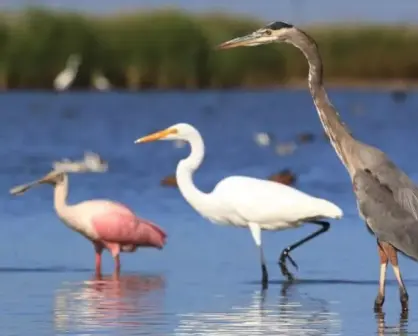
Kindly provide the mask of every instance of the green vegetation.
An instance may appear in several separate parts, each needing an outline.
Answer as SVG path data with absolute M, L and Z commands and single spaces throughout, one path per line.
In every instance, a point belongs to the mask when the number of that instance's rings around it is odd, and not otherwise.
M 166 89 L 182 89 L 247 87 L 247 88 L 262 87 L 305 81 L 307 74 L 307 63 L 299 51 L 286 45 L 270 45 L 257 48 L 241 48 L 224 51 L 215 51 L 214 46 L 228 39 L 250 32 L 264 24 L 250 19 L 223 16 L 219 14 L 203 15 L 191 15 L 173 10 L 134 13 L 109 17 L 89 17 L 74 13 L 55 12 L 37 8 L 31 8 L 19 14 L 1 16 L 0 31 L 0 88 L 51 88 L 54 77 L 64 68 L 68 56 L 73 52 L 81 53 L 83 61 L 75 85 L 81 89 L 90 86 L 90 76 L 97 71 L 102 71 L 116 87 L 135 89 L 151 88 Z M 379 82 L 400 79 L 414 81 L 418 79 L 418 29 L 400 27 L 304 27 L 318 41 L 325 66 L 326 82 Z

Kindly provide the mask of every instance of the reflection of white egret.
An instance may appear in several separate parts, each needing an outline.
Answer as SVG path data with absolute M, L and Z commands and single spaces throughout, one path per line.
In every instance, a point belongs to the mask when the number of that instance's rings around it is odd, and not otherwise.
M 92 76 L 92 84 L 96 90 L 105 91 L 111 89 L 111 84 L 110 82 L 101 72 L 97 71 Z
M 75 79 L 78 72 L 78 69 L 81 63 L 81 58 L 78 54 L 73 54 L 68 58 L 67 63 L 65 69 L 56 77 L 53 83 L 56 90 L 61 91 L 68 89 Z
M 263 297 L 259 292 L 253 293 L 252 302 L 246 306 L 233 306 L 229 311 L 208 313 L 192 313 L 181 315 L 179 324 L 174 334 L 177 336 L 196 335 L 214 336 L 247 335 L 283 335 L 290 336 L 319 335 L 324 336 L 341 334 L 341 321 L 339 315 L 334 312 L 330 312 L 327 307 L 328 303 L 322 300 L 305 300 L 302 302 L 299 300 L 290 300 L 287 298 L 282 302 L 263 303 Z
M 120 330 L 135 328 L 139 327 L 152 333 L 153 324 L 147 325 L 147 321 L 159 320 L 157 316 L 161 314 L 163 294 L 161 290 L 164 286 L 164 281 L 161 277 L 155 276 L 121 275 L 118 280 L 111 277 L 91 280 L 80 283 L 67 284 L 57 291 L 55 296 L 54 317 L 55 331 L 62 333 L 87 332 L 94 330 L 103 330 L 110 328 Z
M 254 134 L 254 141 L 260 146 L 264 147 L 269 146 L 272 140 L 272 135 L 266 132 L 259 132 Z

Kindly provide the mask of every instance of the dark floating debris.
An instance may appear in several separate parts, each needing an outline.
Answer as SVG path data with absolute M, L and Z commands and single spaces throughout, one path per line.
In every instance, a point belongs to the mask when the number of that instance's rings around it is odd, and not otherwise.
M 407 97 L 407 93 L 405 89 L 397 88 L 399 89 L 396 89 L 392 90 L 391 95 L 392 99 L 396 102 L 400 103 L 405 101 Z
M 163 186 L 172 187 L 178 187 L 176 177 L 175 175 L 169 175 L 161 180 L 160 184 Z
M 287 185 L 292 185 L 296 183 L 296 177 L 294 173 L 292 173 L 289 169 L 285 169 L 277 173 L 271 175 L 268 179 L 268 180 L 280 183 Z
M 315 135 L 313 133 L 305 132 L 303 133 L 299 133 L 301 134 L 297 135 L 297 140 L 300 144 L 305 143 L 310 143 L 314 141 L 315 139 Z

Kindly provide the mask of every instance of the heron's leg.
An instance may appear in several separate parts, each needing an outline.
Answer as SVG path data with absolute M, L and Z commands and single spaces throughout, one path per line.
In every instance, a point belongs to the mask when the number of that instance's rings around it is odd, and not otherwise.
M 393 268 L 394 273 L 399 285 L 400 295 L 400 299 L 403 312 L 408 310 L 408 301 L 409 297 L 402 278 L 398 263 L 397 252 L 397 250 L 391 245 L 387 243 L 382 242 L 381 244 Z
M 379 243 L 381 242 L 377 241 L 378 251 L 380 259 L 380 268 L 379 289 L 378 294 L 375 300 L 374 308 L 375 312 L 380 312 L 384 302 L 385 298 L 385 282 L 388 259 L 388 256 L 382 246 L 383 243 Z
M 281 254 L 278 262 L 281 268 L 283 276 L 287 277 L 289 281 L 294 279 L 293 275 L 288 271 L 286 264 L 286 259 L 289 259 L 293 266 L 297 269 L 298 267 L 295 261 L 291 258 L 290 253 L 293 250 L 312 239 L 321 234 L 329 230 L 330 225 L 328 222 L 320 221 L 313 221 L 309 223 L 315 224 L 321 226 L 321 228 L 308 236 L 284 249 Z
M 94 244 L 95 250 L 95 272 L 97 276 L 100 276 L 101 274 L 101 256 L 103 249 L 103 247 L 99 244 Z
M 255 223 L 249 223 L 249 227 L 253 238 L 260 252 L 260 256 L 262 273 L 262 286 L 265 290 L 268 286 L 268 273 L 265 261 L 264 254 L 261 242 L 261 229 L 259 225 Z

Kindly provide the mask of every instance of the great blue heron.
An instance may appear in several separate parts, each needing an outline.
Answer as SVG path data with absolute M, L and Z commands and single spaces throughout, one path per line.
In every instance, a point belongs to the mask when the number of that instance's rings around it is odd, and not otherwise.
M 304 32 L 288 23 L 280 22 L 274 22 L 248 35 L 236 38 L 221 44 L 218 48 L 225 49 L 243 46 L 256 46 L 276 42 L 283 42 L 292 44 L 303 53 L 309 64 L 309 74 L 308 79 L 309 89 L 322 124 L 338 156 L 347 169 L 352 181 L 360 215 L 365 221 L 369 230 L 376 236 L 380 260 L 380 271 L 379 290 L 375 302 L 375 310 L 380 310 L 384 302 L 386 269 L 388 261 L 392 264 L 394 272 L 400 288 L 400 299 L 403 311 L 408 310 L 408 296 L 398 264 L 397 251 L 401 252 L 418 262 L 418 188 L 381 150 L 361 142 L 354 138 L 349 130 L 340 119 L 336 110 L 330 101 L 323 85 L 323 66 L 317 45 L 313 38 Z

